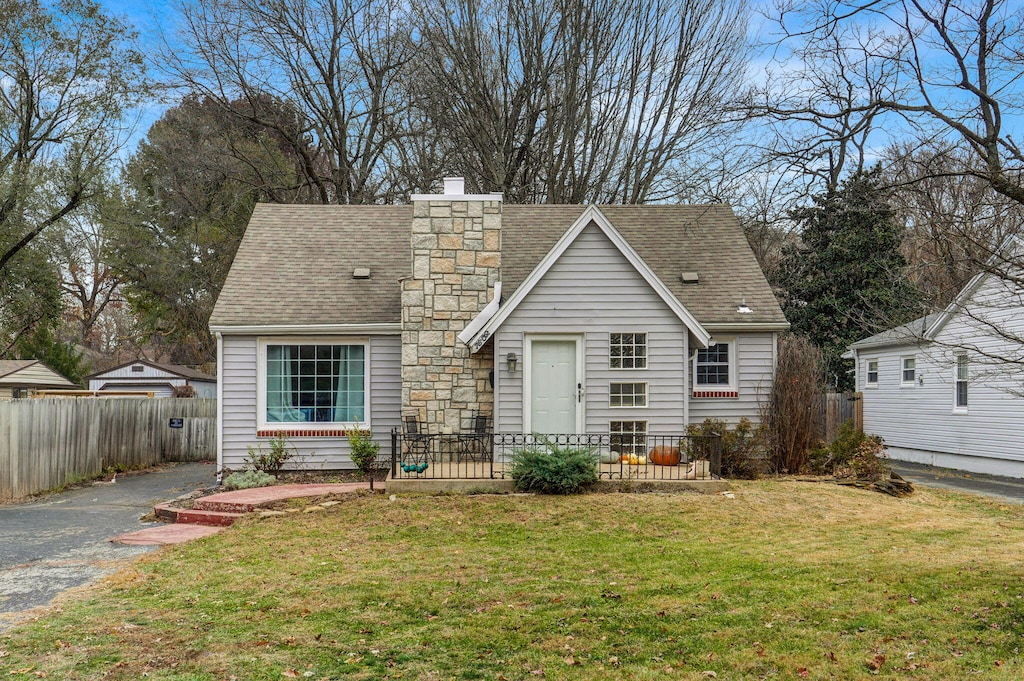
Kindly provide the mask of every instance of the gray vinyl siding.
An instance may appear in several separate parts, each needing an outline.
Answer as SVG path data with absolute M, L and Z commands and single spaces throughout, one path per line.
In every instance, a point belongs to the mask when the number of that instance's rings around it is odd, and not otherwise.
M 531 334 L 580 334 L 584 342 L 585 428 L 588 432 L 607 433 L 610 421 L 647 420 L 649 433 L 681 433 L 685 427 L 685 405 L 689 370 L 685 347 L 687 328 L 600 230 L 593 226 L 587 227 L 495 333 L 497 387 L 496 426 L 497 432 L 523 432 L 524 339 Z M 609 368 L 610 333 L 627 333 L 647 333 L 648 368 L 626 370 Z M 648 383 L 648 406 L 644 408 L 609 408 L 609 383 L 618 381 Z M 764 382 L 766 375 L 753 375 L 761 364 L 756 362 L 744 370 L 741 389 Z M 513 375 L 508 372 L 505 359 L 510 351 L 520 358 L 520 367 Z M 771 334 L 767 334 L 767 377 L 771 375 Z M 750 407 L 751 401 L 743 400 L 735 411 Z M 745 416 L 756 418 L 756 407 Z M 752 344 L 760 352 L 759 343 Z
M 892 457 L 983 472 L 1024 477 L 1024 450 L 1020 436 L 1024 423 L 1024 397 L 1020 396 L 1020 369 L 997 366 L 983 359 L 983 355 L 1006 356 L 1020 350 L 962 313 L 948 322 L 933 342 L 873 349 L 859 349 L 857 355 L 857 381 L 863 397 L 865 431 L 882 436 Z M 986 316 L 1000 327 L 1018 334 L 1024 333 L 1024 317 L 1019 306 L 1008 307 L 1004 296 L 986 313 L 984 303 L 999 292 L 999 287 L 985 286 L 977 293 L 970 305 L 973 314 Z M 980 352 L 968 351 L 969 363 L 968 404 L 965 414 L 955 410 L 955 358 L 960 344 L 975 346 Z M 915 356 L 918 381 L 914 386 L 901 385 L 902 361 L 904 356 Z M 866 363 L 875 358 L 880 363 L 877 387 L 866 386 Z
M 257 437 L 257 373 L 258 337 L 225 335 L 223 339 L 222 373 L 223 404 L 221 418 L 223 433 L 223 466 L 235 470 L 242 468 L 250 445 L 264 444 L 270 439 Z M 401 338 L 396 335 L 369 337 L 368 362 L 370 374 L 370 425 L 374 440 L 382 443 L 381 456 L 390 456 L 390 430 L 400 425 L 401 379 Z M 291 467 L 313 469 L 340 469 L 353 467 L 348 456 L 348 443 L 344 437 L 296 437 L 288 440 L 299 452 L 299 462 Z M 345 336 L 338 336 L 337 341 L 344 342 Z
M 769 332 L 755 333 L 717 334 L 721 339 L 736 343 L 737 398 L 692 398 L 690 404 L 690 419 L 692 423 L 699 423 L 707 419 L 725 420 L 729 425 L 734 425 L 744 417 L 756 423 L 760 421 L 760 408 L 770 389 L 774 373 L 775 353 L 775 336 Z

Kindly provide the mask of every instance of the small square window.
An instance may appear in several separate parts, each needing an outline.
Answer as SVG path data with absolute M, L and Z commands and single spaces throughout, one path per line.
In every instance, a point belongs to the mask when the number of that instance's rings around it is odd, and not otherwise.
M 730 386 L 730 352 L 729 343 L 721 342 L 699 350 L 696 355 L 695 368 L 696 386 Z
M 610 369 L 647 369 L 647 333 L 611 333 L 610 338 Z
M 647 383 L 641 382 L 637 383 L 611 383 L 609 391 L 609 407 L 647 407 Z
M 647 449 L 646 445 L 647 421 L 611 421 L 609 430 L 611 442 L 611 450 L 621 455 L 638 456 L 646 455 Z
M 879 374 L 879 364 L 878 360 L 867 360 L 866 383 L 868 385 L 877 385 Z
M 905 384 L 913 385 L 915 381 L 916 369 L 916 359 L 913 357 L 904 357 L 902 360 L 902 383 Z

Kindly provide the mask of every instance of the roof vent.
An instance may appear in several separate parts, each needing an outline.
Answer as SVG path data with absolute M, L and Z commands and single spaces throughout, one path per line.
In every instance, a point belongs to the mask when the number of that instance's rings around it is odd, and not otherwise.
M 680 276 L 682 283 L 687 284 L 695 284 L 699 283 L 699 276 L 698 272 L 694 271 L 683 271 Z
M 746 304 L 744 297 L 737 309 L 737 313 L 742 314 L 750 314 L 754 311 Z
M 358 268 L 355 268 L 352 275 L 352 279 L 369 279 L 371 275 L 371 272 L 369 268 L 362 267 Z
M 444 195 L 453 196 L 461 196 L 465 195 L 465 188 L 464 177 L 446 177 L 443 179 L 444 187 Z

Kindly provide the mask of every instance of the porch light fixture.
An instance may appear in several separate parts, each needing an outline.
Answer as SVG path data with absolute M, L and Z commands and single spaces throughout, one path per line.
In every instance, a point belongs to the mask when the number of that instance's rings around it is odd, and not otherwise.
M 506 357 L 508 371 L 511 373 L 515 373 L 517 368 L 518 358 L 515 352 L 509 352 Z

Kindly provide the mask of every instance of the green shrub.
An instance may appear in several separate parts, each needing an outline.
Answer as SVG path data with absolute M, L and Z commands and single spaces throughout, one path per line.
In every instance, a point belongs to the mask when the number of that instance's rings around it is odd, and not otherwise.
M 276 482 L 276 478 L 268 473 L 257 470 L 246 470 L 228 475 L 223 481 L 223 485 L 226 489 L 231 490 L 247 489 L 272 485 Z
M 741 419 L 735 427 L 730 429 L 724 420 L 708 418 L 699 424 L 690 424 L 687 428 L 687 435 L 701 437 L 720 436 L 721 458 L 721 475 L 728 478 L 741 479 L 754 479 L 763 474 L 766 465 L 764 431 L 761 426 L 756 426 L 747 418 Z M 686 452 L 689 460 L 710 458 L 710 452 L 701 451 L 706 442 L 686 440 L 680 448 Z
M 289 446 L 283 432 L 270 439 L 267 450 L 261 444 L 256 447 L 249 445 L 246 465 L 253 470 L 275 475 L 279 473 L 286 462 L 296 457 L 297 453 L 294 447 Z
M 364 476 L 371 476 L 374 470 L 381 445 L 371 440 L 371 431 L 357 427 L 348 431 L 348 440 L 350 447 L 350 457 L 352 461 Z
M 518 490 L 546 494 L 572 494 L 584 491 L 598 481 L 597 460 L 592 449 L 562 447 L 548 442 L 544 442 L 538 446 L 513 451 L 510 471 Z

